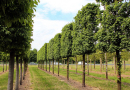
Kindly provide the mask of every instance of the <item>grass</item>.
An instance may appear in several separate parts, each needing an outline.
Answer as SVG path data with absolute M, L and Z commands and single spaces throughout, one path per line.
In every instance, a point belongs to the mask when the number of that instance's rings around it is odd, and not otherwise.
M 50 75 L 40 70 L 35 66 L 29 66 L 30 76 L 31 74 L 31 80 L 32 86 L 30 86 L 34 89 L 32 90 L 77 90 L 71 86 L 70 86 L 64 82 L 63 81 L 59 81 L 57 78 Z
M 105 79 L 105 75 L 106 74 L 100 74 L 90 73 L 90 75 L 97 77 L 104 78 L 104 79 L 99 79 L 87 76 L 86 75 L 85 81 L 86 79 L 86 84 L 88 85 L 96 88 L 96 87 L 101 89 L 104 90 L 117 90 L 116 76 L 109 76 L 109 80 L 110 79 L 114 81 L 104 80 Z M 76 71 L 74 70 L 70 70 L 69 77 L 73 79 L 82 83 L 82 75 L 80 75 L 73 73 Z M 66 69 L 63 70 L 61 65 L 60 71 L 60 75 L 65 76 L 66 78 L 67 72 L 66 74 Z M 122 90 L 129 90 L 130 86 L 128 85 L 126 85 L 122 84 Z M 122 78 L 122 82 L 130 83 L 129 78 Z M 58 70 L 56 66 L 54 70 L 57 75 Z M 78 71 L 78 73 L 82 73 L 82 71 Z M 82 69 L 79 69 L 80 67 L 77 69 L 80 70 Z M 51 71 L 52 73 L 52 69 L 51 67 Z M 98 66 L 97 64 L 96 68 Z M 48 69 L 49 71 L 49 68 Z
M 5 73 L 0 76 L 0 90 L 7 90 L 8 80 L 8 72 Z M 14 70 L 14 76 L 13 80 L 15 83 L 16 75 L 16 70 Z

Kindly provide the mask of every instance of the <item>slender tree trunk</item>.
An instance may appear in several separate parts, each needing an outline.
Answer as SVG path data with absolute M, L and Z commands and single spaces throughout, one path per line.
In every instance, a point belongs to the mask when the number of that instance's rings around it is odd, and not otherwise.
M 92 65 L 91 60 L 90 58 L 90 63 L 91 67 L 90 69 L 92 72 Z
M 49 61 L 49 73 L 50 71 L 50 59 Z
M 89 75 L 89 56 L 87 54 L 87 71 L 88 71 L 87 75 Z
M 22 57 L 20 60 L 20 85 L 22 85 Z
M 47 58 L 46 60 L 46 72 L 47 70 Z
M 104 62 L 103 64 L 103 71 L 104 69 Z
M 69 80 L 69 57 L 67 57 L 67 80 Z
M 107 57 L 105 52 L 105 56 L 106 66 L 106 79 L 108 79 L 108 72 L 107 61 Z
M 64 69 L 65 67 L 65 59 L 64 61 Z
M 15 86 L 15 90 L 19 90 L 19 67 L 18 56 L 16 56 L 16 81 Z
M 125 59 L 124 61 L 124 71 L 125 69 Z
M 58 77 L 59 75 L 59 58 L 58 60 Z
M 75 55 L 76 67 L 76 74 L 77 72 L 77 57 Z
M 120 50 L 116 50 L 117 62 L 117 78 L 118 90 L 121 90 L 121 64 L 119 51 Z
M 85 87 L 85 53 L 83 56 L 83 70 L 82 83 L 82 87 Z
M 25 80 L 25 61 L 24 59 L 24 63 L 23 74 L 23 80 Z
M 56 67 L 56 59 L 55 61 L 55 69 Z
M 81 61 L 81 68 L 83 68 L 83 61 Z
M 102 72 L 102 61 L 100 57 L 100 72 Z
M 112 70 L 113 68 L 113 62 L 114 58 L 112 61 Z
M 44 60 L 43 62 L 43 71 L 44 69 Z
M 54 73 L 54 58 L 53 60 L 53 75 Z
M 3 73 L 4 71 L 4 59 L 3 61 Z
M 116 60 L 114 55 L 114 71 L 116 75 Z
M 6 61 L 6 72 L 7 70 L 7 59 Z
M 9 70 L 8 81 L 8 85 L 7 90 L 13 90 L 13 81 L 14 69 L 14 52 L 10 52 L 10 56 L 9 65 Z
M 64 67 L 63 62 L 64 64 L 63 58 L 62 61 L 62 70 Z
M 95 68 L 95 55 L 94 57 L 94 70 Z

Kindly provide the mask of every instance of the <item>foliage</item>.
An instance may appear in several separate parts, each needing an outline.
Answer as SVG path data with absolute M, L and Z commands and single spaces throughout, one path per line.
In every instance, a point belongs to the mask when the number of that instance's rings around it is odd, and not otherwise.
M 54 40 L 54 59 L 58 59 L 61 58 L 60 50 L 61 46 L 61 41 L 60 43 L 61 38 L 61 34 L 59 33 L 55 35 Z
M 32 49 L 34 50 L 30 50 L 29 61 L 30 62 L 36 62 L 37 60 L 37 49 Z
M 61 52 L 61 57 L 71 57 L 72 55 L 72 41 L 73 43 L 72 38 L 72 34 L 71 33 L 73 29 L 73 23 L 68 23 L 70 24 L 65 25 L 62 29 L 61 43 L 61 50 L 60 54 Z
M 96 16 L 99 12 L 99 6 L 93 3 L 94 4 L 90 4 L 90 3 L 86 5 L 87 6 L 82 7 L 82 9 L 78 11 L 78 14 L 74 17 L 75 21 L 74 25 L 73 38 L 73 46 L 72 44 L 73 50 L 73 55 L 77 55 L 78 53 L 78 55 L 89 54 L 95 51 L 94 42 L 95 42 L 94 35 L 97 31 L 97 28 L 98 22 L 96 22 L 97 18 L 97 16 Z

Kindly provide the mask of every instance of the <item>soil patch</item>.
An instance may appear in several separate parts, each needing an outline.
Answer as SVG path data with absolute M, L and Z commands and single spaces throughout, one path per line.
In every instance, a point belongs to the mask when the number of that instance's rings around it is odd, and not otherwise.
M 7 70 L 8 71 L 0 72 L 0 76 L 1 75 L 5 73 L 9 71 Z
M 28 68 L 25 75 L 25 79 L 23 80 L 22 81 L 22 85 L 19 85 L 19 90 L 33 90 L 31 87 L 30 75 L 29 70 Z
M 81 83 L 70 78 L 69 79 L 68 81 L 67 78 L 63 76 L 59 75 L 61 76 L 59 76 L 56 74 L 51 73 L 51 72 L 40 69 L 41 70 L 57 78 L 61 81 L 63 81 L 72 86 L 75 88 L 77 88 L 79 90 L 101 90 L 98 88 L 94 88 L 86 85 L 86 87 L 82 87 L 82 84 Z

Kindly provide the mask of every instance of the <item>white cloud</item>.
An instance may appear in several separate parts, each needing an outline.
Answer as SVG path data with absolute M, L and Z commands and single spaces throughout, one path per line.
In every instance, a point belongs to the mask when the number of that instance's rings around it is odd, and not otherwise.
M 64 21 L 54 20 L 46 20 L 48 19 L 39 18 L 35 17 L 34 19 L 33 17 L 34 22 L 33 33 L 33 37 L 31 37 L 35 40 L 32 42 L 32 49 L 35 48 L 39 50 L 42 46 L 43 45 L 45 44 L 43 43 L 48 43 L 50 39 L 52 39 L 57 33 L 61 33 L 61 31 L 62 29 L 65 24 L 70 23 L 68 21 Z
M 62 13 L 78 13 L 76 12 L 82 8 L 82 6 L 83 6 L 87 4 L 88 3 L 95 3 L 95 0 L 40 0 L 40 4 L 44 5 L 45 8 L 52 11 L 62 11 Z

